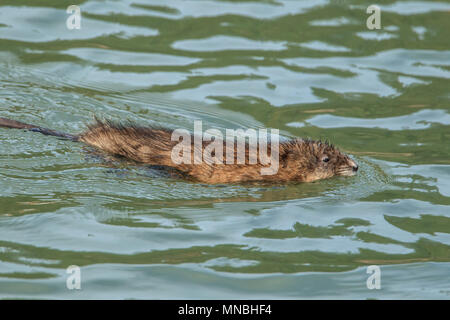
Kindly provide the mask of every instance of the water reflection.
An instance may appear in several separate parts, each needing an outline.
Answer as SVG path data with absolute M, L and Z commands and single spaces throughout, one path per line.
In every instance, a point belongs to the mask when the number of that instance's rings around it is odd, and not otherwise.
M 365 27 L 366 4 L 358 2 L 326 1 L 87 1 L 81 2 L 82 28 L 78 33 L 65 29 L 66 6 L 55 0 L 43 3 L 7 1 L 0 5 L 0 115 L 73 133 L 81 132 L 94 114 L 113 120 L 129 119 L 142 124 L 156 124 L 192 130 L 193 120 L 200 119 L 211 128 L 279 128 L 284 137 L 296 136 L 329 139 L 357 160 L 361 169 L 354 178 L 342 177 L 309 184 L 214 186 L 190 183 L 162 175 L 151 168 L 97 154 L 82 145 L 20 131 L 0 129 L 0 297 L 66 298 L 69 294 L 64 287 L 67 265 L 82 266 L 86 288 L 83 298 L 202 297 L 322 298 L 351 297 L 449 297 L 443 288 L 450 260 L 449 243 L 450 168 L 448 92 L 450 74 L 449 63 L 447 3 L 394 1 L 381 5 L 383 29 L 371 32 Z M 365 265 L 382 265 L 384 295 L 366 291 Z

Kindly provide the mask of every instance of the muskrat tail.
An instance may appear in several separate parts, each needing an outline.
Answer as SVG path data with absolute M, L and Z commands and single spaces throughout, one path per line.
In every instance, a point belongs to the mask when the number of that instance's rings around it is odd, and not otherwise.
M 78 141 L 80 137 L 73 135 L 53 130 L 30 124 L 28 124 L 21 122 L 5 118 L 0 118 L 0 127 L 9 128 L 19 129 L 23 129 L 34 132 L 38 132 L 45 135 L 53 136 L 74 141 Z

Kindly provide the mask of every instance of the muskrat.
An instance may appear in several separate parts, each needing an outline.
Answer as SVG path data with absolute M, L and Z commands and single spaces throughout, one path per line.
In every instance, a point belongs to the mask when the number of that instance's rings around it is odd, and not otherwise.
M 89 125 L 86 131 L 78 135 L 73 135 L 56 131 L 41 127 L 4 118 L 0 118 L 0 127 L 23 129 L 69 140 L 82 142 L 108 153 L 121 156 L 142 163 L 157 166 L 166 167 L 177 170 L 184 178 L 199 182 L 210 183 L 268 182 L 276 183 L 297 182 L 310 182 L 335 176 L 353 176 L 358 169 L 358 165 L 349 157 L 327 142 L 316 141 L 308 139 L 295 139 L 279 143 L 278 158 L 279 166 L 276 173 L 269 175 L 262 175 L 260 169 L 266 166 L 258 161 L 256 164 L 250 164 L 248 160 L 249 147 L 247 141 L 245 145 L 246 162 L 242 164 L 224 162 L 220 163 L 202 162 L 197 164 L 193 163 L 176 163 L 171 159 L 172 150 L 178 143 L 178 141 L 172 141 L 173 130 L 160 127 L 141 127 L 131 123 L 125 124 L 116 123 L 111 121 L 101 121 L 96 119 L 95 123 Z M 224 157 L 237 157 L 234 143 L 230 154 L 226 152 L 229 145 L 222 141 L 224 148 Z M 204 150 L 210 142 L 202 142 L 200 147 Z M 191 150 L 196 150 L 193 142 Z

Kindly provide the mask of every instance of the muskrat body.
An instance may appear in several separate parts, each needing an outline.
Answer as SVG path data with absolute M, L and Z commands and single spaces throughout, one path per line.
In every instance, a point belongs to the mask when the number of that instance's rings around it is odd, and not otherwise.
M 272 182 L 277 183 L 285 183 L 290 181 L 305 182 L 310 182 L 335 176 L 350 176 L 355 174 L 358 169 L 357 163 L 330 144 L 312 140 L 296 139 L 280 143 L 276 156 L 279 164 L 278 170 L 273 174 L 261 174 L 261 169 L 268 166 L 259 161 L 254 164 L 249 164 L 249 147 L 247 142 L 245 146 L 245 163 L 238 164 L 235 144 L 229 144 L 223 141 L 223 163 L 218 163 L 205 161 L 186 163 L 174 163 L 171 150 L 180 142 L 172 140 L 173 130 L 156 127 L 140 127 L 130 123 L 125 125 L 112 122 L 96 120 L 94 124 L 88 126 L 87 130 L 79 135 L 72 135 L 0 117 L 0 127 L 24 129 L 75 141 L 79 141 L 111 154 L 122 156 L 140 163 L 173 168 L 180 172 L 186 179 L 207 183 Z M 211 141 L 202 141 L 200 145 L 194 145 L 194 139 L 192 135 L 192 159 L 196 156 L 195 149 L 201 148 L 201 154 Z

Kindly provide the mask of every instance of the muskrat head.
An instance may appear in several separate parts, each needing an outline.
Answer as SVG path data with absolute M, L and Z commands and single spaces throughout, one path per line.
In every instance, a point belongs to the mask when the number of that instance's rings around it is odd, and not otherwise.
M 350 176 L 355 175 L 358 169 L 356 162 L 333 146 L 326 142 L 297 139 L 282 145 L 280 154 L 281 156 L 281 166 L 289 171 L 289 175 L 295 175 L 296 179 L 303 181 L 309 182 L 332 177 L 336 175 L 341 176 Z

